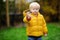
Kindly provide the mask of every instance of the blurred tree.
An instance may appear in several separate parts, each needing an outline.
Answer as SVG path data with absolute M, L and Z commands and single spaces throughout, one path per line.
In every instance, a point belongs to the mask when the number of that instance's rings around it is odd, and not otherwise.
M 6 7 L 5 2 L 2 1 L 4 0 L 0 0 L 0 13 L 1 11 L 0 15 L 2 12 L 2 15 L 5 11 L 6 9 L 5 5 Z M 4 11 L 4 12 L 3 13 L 3 11 Z
M 46 13 L 43 15 L 48 15 L 51 20 L 54 21 L 58 21 L 60 18 L 60 16 L 58 20 L 59 12 L 58 14 L 59 10 L 59 2 L 60 4 L 59 0 L 40 0 L 41 7 L 44 12 L 42 13 Z M 46 19 L 47 19 L 47 18 L 46 17 Z
M 5 17 L 7 16 L 4 16 L 6 12 L 6 5 L 5 4 L 7 3 L 2 0 L 0 0 L 0 25 L 3 25 L 1 24 L 5 25 L 6 23 L 5 19 L 6 21 Z

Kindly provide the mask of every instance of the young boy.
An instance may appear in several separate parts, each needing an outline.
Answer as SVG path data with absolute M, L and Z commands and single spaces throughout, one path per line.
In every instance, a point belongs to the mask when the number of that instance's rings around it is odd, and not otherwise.
M 44 19 L 43 14 L 42 16 L 39 12 L 40 6 L 37 2 L 34 2 L 30 4 L 28 12 L 27 10 L 23 12 L 24 18 L 23 20 L 27 25 L 26 24 L 27 28 L 26 27 L 27 32 L 28 40 L 42 40 L 42 36 L 45 35 L 43 36 L 47 36 L 47 30 L 46 23 Z

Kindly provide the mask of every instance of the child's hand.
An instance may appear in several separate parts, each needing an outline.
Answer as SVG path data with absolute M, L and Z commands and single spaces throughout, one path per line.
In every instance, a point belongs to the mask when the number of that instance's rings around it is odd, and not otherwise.
M 27 12 L 26 20 L 27 19 L 29 22 L 31 19 L 31 17 L 29 12 Z
M 30 12 L 27 12 L 26 15 L 29 16 L 30 14 Z
M 48 34 L 44 34 L 45 38 L 47 35 Z

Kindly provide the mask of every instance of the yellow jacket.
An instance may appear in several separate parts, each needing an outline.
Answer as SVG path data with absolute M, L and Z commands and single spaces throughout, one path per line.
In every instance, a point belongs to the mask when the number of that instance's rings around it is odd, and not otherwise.
M 45 33 L 47 33 L 48 29 L 47 31 L 46 23 L 43 17 L 39 12 L 37 17 L 32 13 L 30 14 L 31 18 L 31 20 L 29 21 L 27 21 L 26 16 L 25 10 L 23 13 L 24 17 L 23 21 L 27 24 L 26 27 L 27 25 L 26 32 L 27 30 L 27 35 L 30 36 L 41 36 Z

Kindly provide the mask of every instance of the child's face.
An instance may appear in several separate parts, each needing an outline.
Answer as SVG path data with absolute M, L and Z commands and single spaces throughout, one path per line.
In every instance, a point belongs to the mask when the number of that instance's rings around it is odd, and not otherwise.
M 30 9 L 31 12 L 35 14 L 37 14 L 39 11 L 39 7 L 35 6 L 33 8 L 33 5 Z

